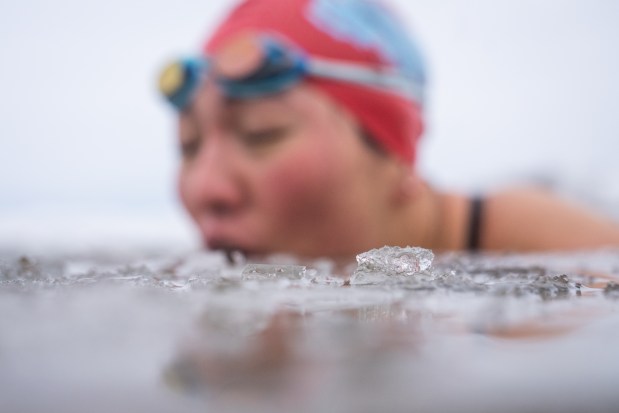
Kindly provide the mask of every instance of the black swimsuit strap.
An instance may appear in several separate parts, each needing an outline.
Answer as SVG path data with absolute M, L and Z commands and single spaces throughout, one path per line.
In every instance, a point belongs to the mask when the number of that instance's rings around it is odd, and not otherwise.
M 467 249 L 472 252 L 478 251 L 480 246 L 481 228 L 481 221 L 483 209 L 483 198 L 479 197 L 475 197 L 471 199 L 471 203 L 470 210 Z

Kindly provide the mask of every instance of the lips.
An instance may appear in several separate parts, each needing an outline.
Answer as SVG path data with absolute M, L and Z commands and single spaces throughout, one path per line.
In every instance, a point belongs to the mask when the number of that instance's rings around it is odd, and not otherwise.
M 255 238 L 251 239 L 250 233 L 247 229 L 247 225 L 242 225 L 239 221 L 210 220 L 204 219 L 198 222 L 204 245 L 209 249 L 214 250 L 223 250 L 228 252 L 237 251 L 241 252 L 246 256 L 260 254 L 262 249 L 255 246 Z
M 238 243 L 232 241 L 219 239 L 206 239 L 204 243 L 206 247 L 210 250 L 222 250 L 226 252 L 230 252 L 231 253 L 236 251 L 241 253 L 244 255 L 250 254 L 251 252 L 249 249 L 242 246 Z

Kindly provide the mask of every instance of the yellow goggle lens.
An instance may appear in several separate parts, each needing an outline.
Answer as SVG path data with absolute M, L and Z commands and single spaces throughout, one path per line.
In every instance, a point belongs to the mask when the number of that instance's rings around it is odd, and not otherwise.
M 159 80 L 159 88 L 162 93 L 167 96 L 170 96 L 179 90 L 182 86 L 184 82 L 185 75 L 183 66 L 179 63 L 173 63 L 166 67 L 161 74 Z

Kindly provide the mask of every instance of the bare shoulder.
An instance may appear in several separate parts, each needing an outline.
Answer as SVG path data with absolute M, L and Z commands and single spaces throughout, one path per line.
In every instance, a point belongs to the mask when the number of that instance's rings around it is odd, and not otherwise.
M 560 250 L 609 246 L 619 246 L 619 224 L 608 217 L 599 214 L 575 202 L 564 199 L 545 189 L 531 188 L 515 188 L 490 195 L 486 200 L 482 228 L 482 246 L 487 249 L 523 251 L 538 250 Z

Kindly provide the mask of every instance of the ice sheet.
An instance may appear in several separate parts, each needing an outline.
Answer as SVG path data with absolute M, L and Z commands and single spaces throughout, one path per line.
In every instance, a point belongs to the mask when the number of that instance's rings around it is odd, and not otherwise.
M 310 262 L 287 259 L 229 264 L 221 254 L 213 253 L 122 257 L 88 254 L 40 257 L 5 254 L 0 256 L 0 411 L 118 411 L 319 412 L 436 412 L 524 411 L 611 412 L 618 402 L 619 301 L 615 282 L 619 281 L 619 250 L 587 251 L 569 254 L 476 256 L 459 254 L 438 255 L 426 264 L 405 268 L 392 259 L 402 251 L 388 250 L 391 258 L 374 256 L 397 267 L 372 267 L 366 262 L 339 267 L 324 260 Z M 351 282 L 367 269 L 379 276 L 370 283 Z M 407 263 L 415 263 L 422 251 L 406 250 Z

